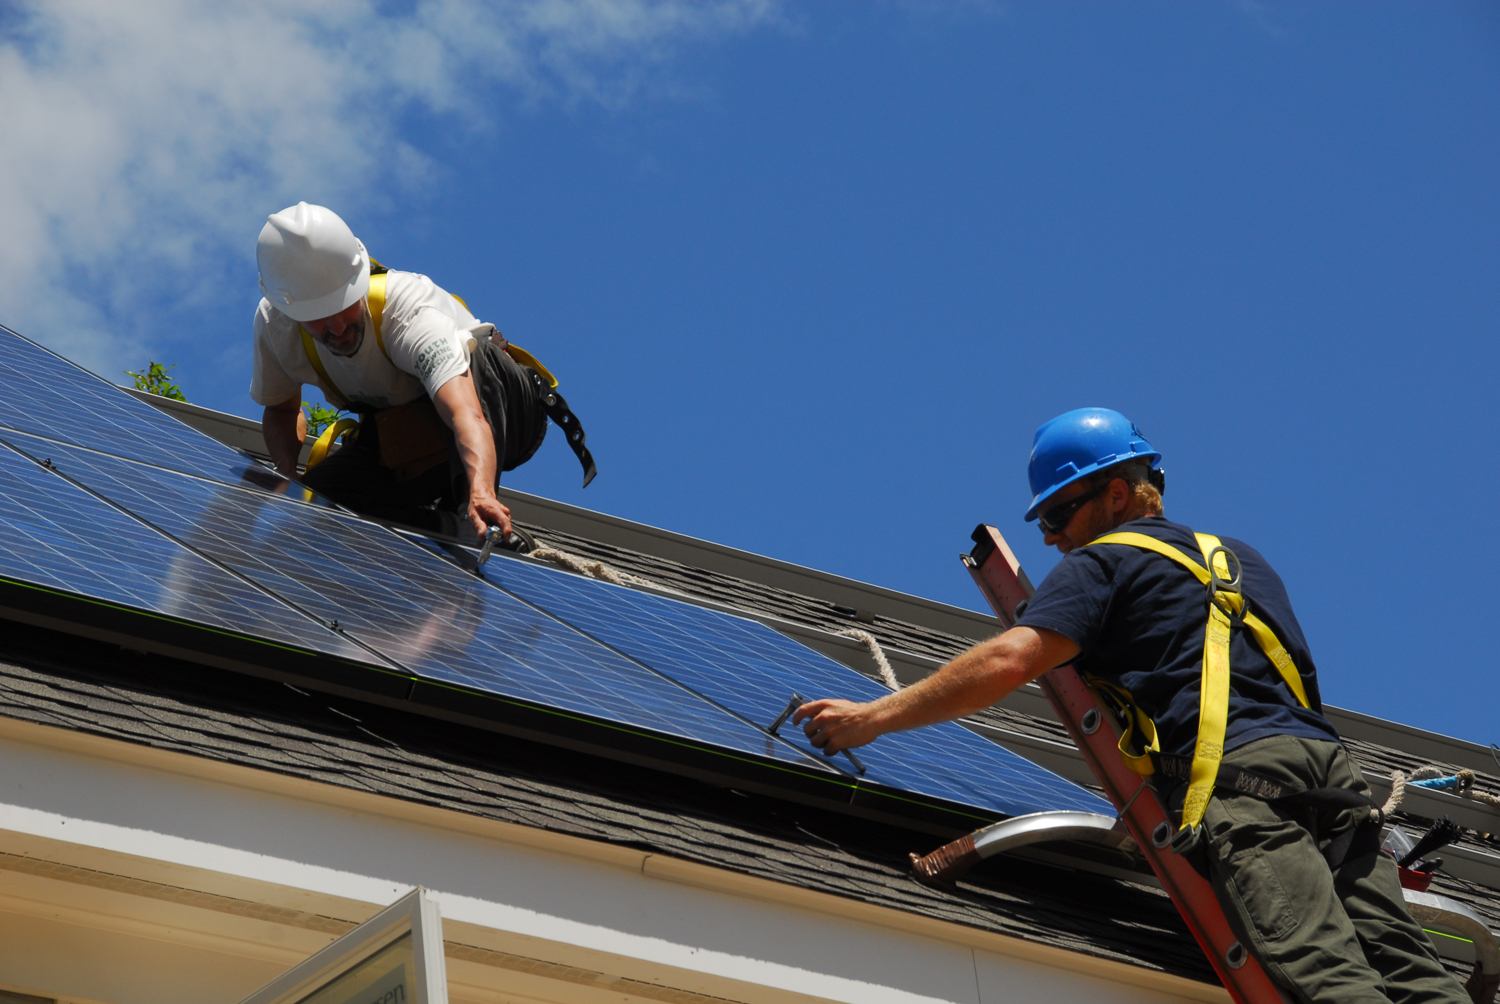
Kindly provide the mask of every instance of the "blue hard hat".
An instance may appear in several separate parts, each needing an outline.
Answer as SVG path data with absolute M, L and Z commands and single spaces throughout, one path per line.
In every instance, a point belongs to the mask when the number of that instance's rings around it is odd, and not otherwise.
M 1104 468 L 1134 458 L 1149 459 L 1152 468 L 1158 467 L 1161 458 L 1133 423 L 1121 413 L 1108 408 L 1090 407 L 1067 412 L 1042 425 L 1036 432 L 1028 469 L 1030 484 L 1034 497 L 1024 517 L 1026 521 L 1035 521 L 1042 506 L 1060 488 Z

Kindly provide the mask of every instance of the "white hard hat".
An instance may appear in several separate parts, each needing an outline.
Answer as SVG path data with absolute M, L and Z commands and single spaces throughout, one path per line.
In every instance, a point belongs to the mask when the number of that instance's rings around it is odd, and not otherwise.
M 258 238 L 257 253 L 261 292 L 275 309 L 302 323 L 339 313 L 366 295 L 371 277 L 367 250 L 338 215 L 324 207 L 303 202 L 270 216 Z

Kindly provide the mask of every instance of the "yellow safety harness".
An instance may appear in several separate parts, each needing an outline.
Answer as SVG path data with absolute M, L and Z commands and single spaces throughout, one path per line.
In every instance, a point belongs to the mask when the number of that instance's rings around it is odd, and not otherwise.
M 387 274 L 383 266 L 372 258 L 372 272 L 366 296 L 377 346 L 386 359 L 394 365 L 383 339 L 382 323 L 386 297 Z M 331 400 L 341 410 L 348 410 L 352 403 L 332 379 L 321 360 L 316 341 L 303 325 L 298 325 L 306 356 Z M 358 431 L 358 420 L 345 418 L 327 427 L 314 443 L 309 453 L 306 469 L 310 470 L 325 459 L 334 442 L 343 438 L 352 442 Z M 557 389 L 558 382 L 551 372 L 532 355 L 518 346 L 505 342 L 504 352 L 518 363 L 536 370 L 553 390 Z M 468 305 L 461 297 L 450 293 L 466 310 Z
M 1299 671 L 1289 653 L 1270 627 L 1248 610 L 1241 586 L 1243 574 L 1237 557 L 1213 535 L 1194 534 L 1203 556 L 1203 564 L 1171 545 L 1141 533 L 1121 532 L 1104 535 L 1089 544 L 1128 544 L 1163 556 L 1190 570 L 1208 590 L 1208 610 L 1200 691 L 1199 727 L 1188 779 L 1188 788 L 1182 811 L 1182 830 L 1196 828 L 1203 818 L 1219 772 L 1227 726 L 1230 673 L 1229 652 L 1232 628 L 1237 621 L 1246 627 L 1303 708 L 1310 707 Z M 1152 754 L 1161 754 L 1154 722 L 1135 703 L 1128 689 L 1090 676 L 1089 684 L 1112 704 L 1124 710 L 1126 726 L 1118 747 L 1127 765 L 1138 774 L 1149 775 L 1155 772 Z M 1138 731 L 1142 753 L 1133 753 Z

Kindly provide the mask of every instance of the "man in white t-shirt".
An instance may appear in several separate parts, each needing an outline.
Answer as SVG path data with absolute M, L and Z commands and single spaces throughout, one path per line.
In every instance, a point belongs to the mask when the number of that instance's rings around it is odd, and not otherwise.
M 301 476 L 300 481 L 342 505 L 375 517 L 454 534 L 465 521 L 481 537 L 492 524 L 510 535 L 510 512 L 494 495 L 499 473 L 529 459 L 545 433 L 548 412 L 537 372 L 510 359 L 494 326 L 477 320 L 460 301 L 422 275 L 374 267 L 365 249 L 342 219 L 326 208 L 302 203 L 269 217 L 256 246 L 262 294 L 254 322 L 254 368 L 250 394 L 264 408 L 263 435 L 278 471 L 294 480 L 306 426 L 301 408 L 303 385 L 317 384 L 330 402 L 361 414 L 358 437 Z

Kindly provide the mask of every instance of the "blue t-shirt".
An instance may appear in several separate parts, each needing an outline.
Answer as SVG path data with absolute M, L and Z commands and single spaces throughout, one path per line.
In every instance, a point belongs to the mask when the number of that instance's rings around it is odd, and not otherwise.
M 1139 707 L 1155 721 L 1162 751 L 1190 757 L 1195 746 L 1207 610 L 1205 586 L 1187 569 L 1163 556 L 1128 544 L 1097 544 L 1071 551 L 1045 578 L 1017 623 L 1059 632 L 1081 647 L 1074 667 L 1129 689 Z M 1282 735 L 1339 742 L 1337 731 L 1322 715 L 1314 662 L 1280 577 L 1257 551 L 1237 539 L 1221 538 L 1243 564 L 1243 588 L 1251 610 L 1275 632 L 1299 670 L 1311 709 L 1303 709 L 1248 631 L 1236 626 L 1230 644 L 1231 685 L 1225 751 L 1264 737 Z M 1204 558 L 1191 529 L 1159 517 L 1145 517 L 1120 526 L 1115 532 L 1136 532 L 1166 542 L 1202 564 Z

